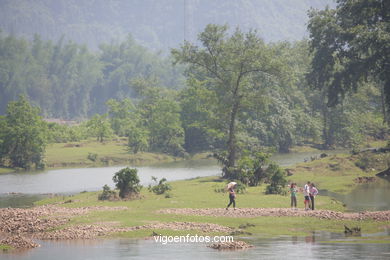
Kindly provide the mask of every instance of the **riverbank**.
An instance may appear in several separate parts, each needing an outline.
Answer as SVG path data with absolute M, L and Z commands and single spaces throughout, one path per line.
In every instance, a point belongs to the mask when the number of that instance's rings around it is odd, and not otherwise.
M 231 209 L 227 211 L 224 209 L 228 201 L 226 193 L 217 192 L 226 185 L 224 180 L 216 177 L 206 177 L 189 180 L 171 182 L 172 189 L 170 196 L 158 195 L 142 190 L 140 199 L 128 201 L 101 201 L 97 199 L 99 192 L 91 192 L 81 193 L 71 196 L 63 196 L 46 199 L 39 202 L 36 207 L 29 209 L 0 209 L 0 230 L 7 236 L 18 234 L 28 238 L 48 240 L 67 239 L 86 239 L 119 237 L 134 238 L 146 238 L 154 234 L 171 235 L 234 235 L 238 241 L 241 237 L 260 236 L 264 237 L 293 236 L 304 236 L 315 231 L 323 231 L 339 233 L 344 233 L 344 226 L 353 227 L 360 227 L 364 234 L 382 232 L 390 227 L 390 211 L 353 213 L 347 212 L 341 203 L 329 197 L 319 195 L 316 199 L 317 211 L 304 211 L 302 197 L 298 196 L 298 210 L 289 209 L 290 196 L 274 195 L 264 195 L 265 185 L 247 188 L 247 193 L 237 195 L 237 210 Z M 370 239 L 381 240 L 386 243 L 390 243 L 390 236 L 381 234 L 377 236 L 373 235 Z M 3 235 L 2 239 L 7 238 Z
M 348 193 L 362 183 L 374 182 L 380 177 L 376 177 L 376 174 L 388 168 L 388 163 L 390 160 L 390 153 L 378 153 L 370 151 L 365 151 L 354 155 L 348 154 L 338 154 L 330 155 L 324 154 L 322 159 L 321 156 L 309 158 L 307 162 L 299 163 L 291 167 L 286 167 L 286 171 L 288 172 L 288 180 L 302 185 L 308 181 L 310 181 L 316 184 L 317 188 L 340 194 Z
M 127 165 L 140 166 L 179 161 L 185 159 L 181 157 L 176 157 L 166 154 L 158 153 L 140 152 L 136 154 L 130 153 L 127 148 L 127 141 L 124 139 L 115 139 L 103 142 L 98 142 L 95 140 L 86 140 L 78 142 L 60 143 L 49 144 L 46 149 L 45 158 L 45 164 L 47 169 L 62 168 L 114 166 L 115 165 Z M 0 167 L 0 173 L 9 173 L 16 172 L 18 169 Z
M 4 250 L 39 247 L 35 240 L 63 240 L 86 239 L 95 239 L 101 237 L 106 237 L 114 234 L 138 231 L 146 231 L 151 232 L 149 236 L 153 234 L 161 234 L 157 232 L 170 232 L 175 231 L 184 232 L 201 232 L 205 234 L 210 234 L 217 233 L 227 235 L 252 235 L 246 228 L 256 227 L 256 224 L 250 223 L 241 224 L 237 227 L 231 227 L 213 223 L 192 222 L 180 221 L 164 222 L 156 221 L 144 225 L 128 226 L 119 226 L 116 221 L 106 222 L 87 223 L 72 225 L 70 220 L 76 216 L 86 216 L 91 213 L 104 212 L 108 212 L 112 213 L 120 211 L 130 213 L 128 207 L 112 207 L 100 206 L 76 208 L 67 208 L 54 205 L 46 205 L 28 209 L 0 209 L 0 243 Z M 309 211 L 278 208 L 242 208 L 235 210 L 227 211 L 224 209 L 182 209 L 176 208 L 160 210 L 155 213 L 178 215 L 244 218 L 248 221 L 252 221 L 254 217 L 262 217 L 266 216 L 275 217 L 312 217 L 324 220 L 352 220 L 384 222 L 390 220 L 390 211 L 378 212 L 345 213 L 326 210 Z

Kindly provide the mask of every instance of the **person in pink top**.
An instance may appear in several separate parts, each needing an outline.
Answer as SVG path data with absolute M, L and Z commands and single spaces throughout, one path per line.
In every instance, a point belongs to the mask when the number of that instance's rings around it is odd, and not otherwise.
M 314 201 L 315 197 L 318 193 L 318 189 L 316 188 L 314 183 L 311 183 L 310 186 L 310 190 L 309 188 L 310 193 L 308 194 L 310 194 L 311 208 L 313 210 L 315 209 L 315 205 Z

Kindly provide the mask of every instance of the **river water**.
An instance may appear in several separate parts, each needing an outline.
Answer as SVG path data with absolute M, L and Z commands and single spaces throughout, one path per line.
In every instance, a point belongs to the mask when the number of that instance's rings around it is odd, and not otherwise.
M 220 251 L 207 247 L 207 244 L 201 243 L 174 243 L 164 245 L 153 240 L 127 239 L 64 241 L 38 241 L 41 245 L 41 247 L 31 250 L 0 254 L 0 258 L 6 260 L 20 259 L 23 260 L 37 260 L 53 258 L 57 260 L 100 259 L 104 260 L 153 259 L 227 259 L 349 259 L 389 259 L 390 255 L 390 244 L 373 244 L 357 243 L 349 239 L 337 234 L 327 233 L 323 233 L 304 237 L 282 237 L 273 239 L 257 238 L 253 238 L 246 241 L 255 246 L 254 248 L 238 251 Z
M 103 185 L 107 184 L 112 187 L 115 187 L 111 176 L 125 166 L 116 166 L 114 167 L 80 168 L 49 170 L 34 172 L 20 172 L 0 175 L 0 207 L 28 207 L 33 205 L 33 202 L 54 194 L 70 194 L 85 191 L 94 191 L 101 190 Z M 208 160 L 182 161 L 157 165 L 150 167 L 137 167 L 140 180 L 142 185 L 148 185 L 151 181 L 152 176 L 159 178 L 165 177 L 169 181 L 179 180 L 207 176 L 215 176 L 221 174 L 221 171 L 215 160 Z M 349 210 L 357 211 L 362 210 L 386 210 L 390 209 L 390 181 L 379 179 L 378 182 L 359 185 L 351 193 L 344 195 L 321 190 L 321 195 L 326 195 L 331 196 L 343 202 Z M 289 166 L 319 154 L 320 153 L 302 153 L 276 154 L 271 158 L 282 166 Z M 329 154 L 343 152 L 343 151 L 334 150 L 325 152 Z

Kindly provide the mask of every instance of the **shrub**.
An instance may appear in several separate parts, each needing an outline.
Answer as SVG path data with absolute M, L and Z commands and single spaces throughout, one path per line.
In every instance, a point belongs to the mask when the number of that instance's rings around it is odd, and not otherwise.
M 138 195 L 142 187 L 139 183 L 140 182 L 139 178 L 137 174 L 137 169 L 133 168 L 133 170 L 127 167 L 123 169 L 114 174 L 113 180 L 119 190 L 119 196 L 122 198 L 129 198 L 135 195 Z
M 287 183 L 287 181 L 285 178 L 285 172 L 278 166 L 274 164 L 270 164 L 267 170 L 270 172 L 272 172 L 272 176 L 270 180 L 270 184 L 266 187 L 266 194 L 285 194 L 285 192 L 284 188 Z
M 97 160 L 98 154 L 94 153 L 88 153 L 88 154 L 87 158 L 92 161 L 95 162 Z
M 111 190 L 110 188 L 107 184 L 103 186 L 103 191 L 100 195 L 99 193 L 98 199 L 101 200 L 109 200 L 116 199 L 117 195 L 115 191 Z
M 149 191 L 154 193 L 158 195 L 163 194 L 172 189 L 170 185 L 167 183 L 165 182 L 167 181 L 166 178 L 162 178 L 159 182 L 158 179 L 156 177 L 152 176 L 152 180 L 157 184 L 153 186 L 151 185 L 149 185 L 148 188 Z M 167 198 L 167 195 L 170 196 L 167 192 L 166 196 Z

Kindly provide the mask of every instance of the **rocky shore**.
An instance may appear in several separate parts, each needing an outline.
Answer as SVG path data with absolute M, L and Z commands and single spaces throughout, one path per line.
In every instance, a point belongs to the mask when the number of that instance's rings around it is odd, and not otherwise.
M 91 239 L 99 237 L 103 237 L 111 234 L 145 229 L 152 230 L 200 230 L 207 233 L 218 232 L 231 234 L 238 230 L 232 228 L 211 223 L 183 222 L 158 222 L 148 223 L 144 225 L 128 227 L 119 227 L 118 223 L 110 222 L 76 225 L 68 225 L 73 216 L 85 215 L 91 212 L 100 211 L 113 211 L 130 210 L 126 207 L 112 207 L 100 206 L 76 208 L 68 208 L 55 205 L 47 205 L 28 209 L 12 208 L 6 208 L 0 209 L 0 244 L 8 245 L 14 248 L 33 248 L 39 246 L 33 239 L 47 240 L 70 239 Z M 362 220 L 371 219 L 379 221 L 390 221 L 390 211 L 347 213 L 325 210 L 306 211 L 302 210 L 294 210 L 286 208 L 242 208 L 234 210 L 228 210 L 217 208 L 200 209 L 182 208 L 172 208 L 157 211 L 157 213 L 182 215 L 225 217 L 248 217 L 270 216 L 279 217 L 283 216 L 306 217 L 315 217 L 323 219 L 339 219 Z M 248 247 L 240 244 L 219 244 L 211 246 L 212 248 L 221 249 L 241 249 Z
M 241 208 L 234 210 L 226 210 L 222 208 L 209 208 L 203 209 L 181 208 L 172 208 L 170 209 L 159 210 L 158 213 L 201 216 L 228 217 L 250 217 L 271 216 L 280 217 L 284 216 L 301 217 L 314 217 L 322 219 L 336 219 L 341 220 L 345 219 L 350 220 L 365 220 L 370 219 L 378 221 L 390 221 L 390 211 L 370 211 L 351 213 L 340 212 L 328 210 L 322 210 L 306 211 L 302 209 L 295 210 L 288 208 Z
M 128 210 L 128 207 L 96 207 L 68 208 L 50 205 L 28 209 L 10 208 L 0 209 L 0 244 L 8 245 L 14 248 L 33 248 L 39 246 L 33 239 L 48 240 L 71 239 L 91 239 L 108 235 L 114 233 L 126 232 L 145 229 L 158 230 L 166 229 L 169 230 L 201 230 L 204 232 L 220 232 L 229 233 L 234 229 L 211 223 L 181 222 L 161 222 L 129 227 L 118 227 L 116 223 L 99 223 L 84 225 L 77 225 L 69 226 L 59 229 L 58 227 L 68 224 L 72 216 L 84 215 L 94 211 L 107 211 Z
M 209 247 L 214 249 L 223 250 L 239 250 L 251 248 L 254 246 L 242 241 L 235 241 L 233 242 L 228 242 L 214 243 L 208 246 Z

